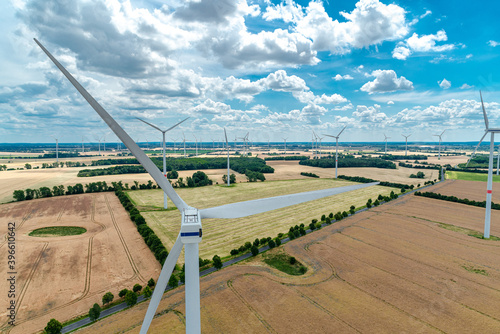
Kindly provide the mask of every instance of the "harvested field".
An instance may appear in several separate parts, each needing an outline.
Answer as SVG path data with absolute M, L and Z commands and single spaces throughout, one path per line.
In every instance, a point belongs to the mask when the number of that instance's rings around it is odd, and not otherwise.
M 481 201 L 486 201 L 486 182 L 471 181 L 457 180 L 446 180 L 446 182 L 440 184 L 436 184 L 431 188 L 432 192 L 438 193 L 449 196 L 455 196 L 459 198 L 466 198 L 470 200 Z M 493 183 L 492 201 L 496 203 L 500 203 L 500 183 Z
M 131 288 L 136 282 L 143 285 L 152 277 L 157 278 L 161 269 L 159 264 L 138 233 L 134 225 L 116 197 L 113 193 L 101 193 L 57 197 L 0 205 L 0 233 L 2 237 L 0 247 L 1 254 L 6 254 L 7 245 L 5 239 L 8 222 L 16 222 L 17 315 L 15 328 L 10 329 L 5 323 L 8 298 L 3 298 L 1 316 L 3 320 L 0 331 L 7 333 L 31 333 L 41 331 L 52 317 L 62 322 L 79 315 L 88 313 L 89 307 L 95 303 L 101 304 L 102 295 L 110 290 L 116 297 L 122 288 Z M 32 230 L 51 226 L 77 226 L 85 228 L 86 232 L 80 235 L 64 236 L 32 237 L 28 235 Z M 0 259 L 0 276 L 7 277 L 7 257 L 3 255 Z M 7 285 L 3 279 L 0 293 L 7 297 Z
M 321 333 L 331 332 L 352 333 L 368 332 L 373 333 L 498 333 L 500 329 L 500 242 L 474 238 L 438 227 L 437 222 L 449 224 L 461 224 L 480 229 L 481 223 L 476 221 L 484 210 L 467 206 L 467 212 L 459 211 L 459 204 L 416 197 L 409 195 L 368 211 L 361 213 L 286 244 L 284 250 L 308 266 L 310 270 L 302 277 L 289 276 L 265 265 L 258 256 L 245 263 L 229 267 L 201 279 L 201 312 L 203 333 L 260 333 L 264 332 L 283 333 L 288 332 Z M 170 332 L 183 333 L 184 287 L 166 293 L 158 310 L 161 315 L 153 320 L 152 333 L 158 333 L 167 326 L 174 326 Z M 103 320 L 81 331 L 83 333 L 138 333 L 147 304 L 143 304 Z M 485 271 L 485 275 L 469 270 L 471 268 Z M 500 216 L 491 220 L 500 221 Z
M 388 195 L 392 191 L 399 193 L 399 189 L 378 186 L 374 186 L 305 203 L 248 217 L 235 219 L 203 219 L 203 241 L 200 245 L 200 257 L 210 259 L 215 255 L 228 256 L 231 250 L 257 238 L 274 237 L 279 233 L 286 233 L 291 226 L 303 223 L 308 226 L 313 218 L 319 219 L 323 214 L 335 213 L 339 211 L 348 211 L 351 205 L 358 207 L 364 206 L 369 198 L 375 199 L 379 194 Z M 192 189 L 177 189 L 178 194 L 190 205 L 200 209 L 253 199 L 270 197 L 293 193 L 344 186 L 353 184 L 352 182 L 341 180 L 308 179 L 299 180 L 279 181 L 270 181 L 255 183 L 244 183 L 238 184 L 234 187 L 215 186 Z M 171 249 L 179 232 L 181 216 L 179 211 L 154 211 L 142 211 L 148 224 L 155 232 L 167 248 Z M 128 191 L 132 200 L 141 208 L 148 210 L 149 207 L 161 207 L 163 202 L 163 193 L 159 190 Z M 180 262 L 184 261 L 181 254 Z

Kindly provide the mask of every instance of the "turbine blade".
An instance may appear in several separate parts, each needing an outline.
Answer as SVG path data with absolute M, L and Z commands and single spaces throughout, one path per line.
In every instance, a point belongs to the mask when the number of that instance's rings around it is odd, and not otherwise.
M 467 162 L 466 167 L 468 167 L 468 165 L 474 156 L 477 150 L 485 137 L 488 133 L 488 132 L 487 130 L 481 139 L 473 152 L 471 156 Z
M 340 133 L 336 136 L 339 137 L 342 132 L 344 131 L 347 126 L 346 126 L 339 132 Z
M 139 120 L 160 131 L 163 132 L 163 130 L 162 130 L 158 127 L 146 121 L 141 119 L 142 118 L 134 117 Z
M 227 135 L 225 127 L 224 130 L 226 144 L 228 147 L 228 142 Z
M 324 134 L 324 136 L 326 136 L 334 138 L 339 138 L 336 136 Z
M 62 66 L 38 40 L 34 39 L 39 46 L 73 85 L 107 124 L 115 134 L 132 153 L 151 176 L 160 186 L 177 207 L 180 211 L 189 207 L 177 194 L 169 182 L 158 168 L 144 152 L 139 147 L 133 140 L 96 100 L 91 96 L 69 72 Z
M 280 196 L 235 203 L 201 210 L 200 211 L 201 218 L 239 218 L 274 210 L 330 196 L 379 184 L 379 182 L 373 182 L 375 183 L 360 184 L 314 191 Z
M 146 334 L 152 321 L 167 285 L 174 268 L 182 249 L 183 244 L 180 239 L 180 234 L 165 261 L 152 296 L 144 319 L 140 331 L 141 334 Z
M 191 117 L 188 117 L 178 123 L 172 126 L 166 130 L 164 131 L 167 132 L 171 130 L 185 121 Z
M 480 90 L 480 95 L 482 107 L 483 114 L 485 123 L 486 129 L 489 129 L 489 123 L 485 109 L 481 91 Z

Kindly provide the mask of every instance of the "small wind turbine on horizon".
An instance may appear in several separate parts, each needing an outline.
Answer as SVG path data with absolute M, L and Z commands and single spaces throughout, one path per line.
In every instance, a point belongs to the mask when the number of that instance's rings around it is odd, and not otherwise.
M 184 158 L 186 158 L 186 139 L 183 131 L 183 142 L 184 154 Z
M 227 138 L 226 130 L 224 127 L 224 132 L 226 144 L 227 150 L 227 185 L 229 188 L 230 184 L 230 167 L 229 150 L 229 144 Z
M 412 134 L 406 135 L 402 134 L 403 137 L 405 137 L 405 144 L 406 142 L 405 147 L 405 158 L 407 155 L 407 147 L 408 137 L 412 136 L 410 135 Z
M 384 134 L 385 140 L 384 138 L 385 144 L 385 151 L 384 155 L 387 155 L 387 139 L 391 138 L 392 137 L 387 137 L 385 134 L 384 132 Z
M 336 148 L 335 165 L 335 178 L 337 178 L 338 162 L 338 140 L 340 136 L 340 134 L 344 131 L 347 126 L 343 126 L 345 127 L 339 132 L 337 136 L 323 134 L 326 136 L 331 137 L 336 139 Z
M 495 133 L 500 133 L 500 128 L 490 128 L 488 118 L 485 109 L 481 91 L 480 92 L 481 105 L 485 124 L 485 132 L 468 161 L 466 165 L 467 166 L 473 157 L 476 151 L 488 133 L 492 134 L 491 135 L 490 140 L 490 149 L 488 169 L 487 188 L 486 202 L 485 217 L 484 234 L 483 235 L 486 240 L 490 237 L 491 209 L 492 192 L 493 176 L 493 163 L 494 141 L 494 137 Z
M 286 144 L 287 138 L 283 138 L 284 142 L 284 154 L 286 154 Z
M 56 156 L 57 168 L 59 168 L 58 152 L 58 138 L 55 138 L 54 136 L 54 138 L 56 142 Z
M 189 206 L 175 191 L 171 185 L 158 168 L 114 119 L 110 115 L 52 55 L 35 38 L 35 41 L 45 53 L 98 114 L 132 153 L 139 162 L 171 199 L 181 214 L 181 221 L 180 232 L 164 263 L 145 316 L 140 332 L 143 334 L 147 333 L 170 277 L 180 255 L 183 246 L 185 250 L 185 289 L 186 333 L 201 333 L 200 305 L 199 252 L 199 244 L 202 239 L 202 218 L 216 218 L 235 219 L 282 208 L 318 199 L 348 191 L 360 189 L 377 184 L 378 182 L 326 189 L 229 204 L 205 209 L 199 209 Z
M 166 167 L 166 141 L 165 137 L 166 133 L 179 125 L 188 119 L 190 118 L 188 117 L 167 129 L 163 130 L 157 126 L 153 124 L 141 119 L 141 118 L 136 117 L 137 119 L 146 124 L 161 132 L 162 132 L 162 136 L 163 140 L 162 142 L 163 160 L 163 174 L 165 178 L 167 176 Z M 164 191 L 164 208 L 167 209 L 167 195 Z
M 432 135 L 435 136 L 439 137 L 439 143 L 438 156 L 438 160 L 440 160 L 441 147 L 442 137 L 442 136 L 446 130 L 444 130 L 441 134 L 437 135 Z

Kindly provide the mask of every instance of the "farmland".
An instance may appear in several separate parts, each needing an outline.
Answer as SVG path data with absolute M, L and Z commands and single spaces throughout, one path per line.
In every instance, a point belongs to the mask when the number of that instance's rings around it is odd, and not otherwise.
M 439 222 L 481 231 L 484 209 L 409 195 L 339 222 L 283 245 L 284 251 L 306 265 L 309 269 L 304 276 L 290 276 L 264 265 L 261 254 L 244 263 L 227 268 L 201 279 L 201 312 L 203 333 L 222 333 L 299 332 L 309 333 L 326 332 L 349 332 L 469 333 L 473 332 L 496 333 L 500 331 L 500 249 L 497 241 L 483 240 L 441 228 Z M 182 333 L 186 328 L 182 287 L 166 293 L 158 310 L 159 316 L 154 319 L 150 332 L 159 333 L 169 328 L 170 333 Z M 103 320 L 81 331 L 83 333 L 138 333 L 147 302 L 134 308 Z M 500 235 L 500 226 L 493 224 L 492 235 Z M 492 222 L 500 221 L 500 213 L 493 212 Z
M 348 211 L 351 205 L 358 207 L 364 206 L 369 198 L 375 199 L 380 194 L 387 196 L 392 191 L 400 193 L 399 189 L 378 186 L 374 186 L 282 209 L 238 219 L 204 219 L 203 224 L 203 241 L 200 245 L 200 257 L 210 259 L 215 255 L 227 256 L 232 248 L 237 248 L 247 241 L 252 241 L 256 238 L 274 237 L 279 233 L 286 233 L 290 227 L 302 223 L 308 225 L 313 218 L 319 219 L 323 214 L 327 215 L 331 212 Z M 238 183 L 235 187 L 216 186 L 191 189 L 178 189 L 178 194 L 190 205 L 200 209 L 253 199 L 270 197 L 293 193 L 350 185 L 352 182 L 337 180 L 308 179 L 298 180 L 274 181 L 267 181 L 263 183 Z M 148 223 L 168 249 L 171 249 L 179 231 L 180 221 L 180 212 L 176 210 L 170 211 L 161 211 L 154 210 L 142 212 Z M 128 192 L 132 200 L 141 208 L 146 210 L 161 207 L 163 202 L 163 192 L 159 190 L 143 190 Z
M 63 321 L 88 312 L 89 306 L 100 301 L 105 292 L 110 291 L 116 296 L 121 289 L 130 288 L 136 283 L 145 284 L 150 277 L 158 278 L 160 266 L 138 234 L 134 225 L 116 197 L 113 193 L 100 193 L 98 194 L 87 194 L 41 199 L 25 202 L 5 204 L 0 206 L 0 221 L 2 240 L 0 249 L 5 255 L 7 246 L 5 238 L 8 222 L 16 222 L 17 304 L 16 326 L 9 333 L 30 333 L 40 331 L 52 317 Z M 58 236 L 53 233 L 46 235 L 29 236 L 30 232 L 45 227 L 66 227 L 57 229 L 57 233 L 67 233 L 69 229 L 87 230 L 82 234 L 63 236 Z M 4 296 L 2 306 L 2 332 L 8 332 L 6 325 L 6 304 L 8 300 Z M 7 257 L 3 255 L 0 259 L 0 275 L 7 278 Z M 7 297 L 7 284 L 0 285 L 2 295 Z
M 450 196 L 454 196 L 458 198 L 466 198 L 470 200 L 481 201 L 486 201 L 486 182 L 479 182 L 459 180 L 449 180 L 446 182 L 432 187 L 432 191 L 443 195 Z M 500 183 L 493 183 L 492 201 L 495 203 L 500 203 Z
M 447 178 L 452 179 L 471 181 L 474 181 L 487 182 L 488 173 L 471 173 L 465 172 L 451 171 L 447 171 L 446 174 Z M 500 176 L 497 176 L 494 171 L 493 178 L 493 182 L 500 182 Z

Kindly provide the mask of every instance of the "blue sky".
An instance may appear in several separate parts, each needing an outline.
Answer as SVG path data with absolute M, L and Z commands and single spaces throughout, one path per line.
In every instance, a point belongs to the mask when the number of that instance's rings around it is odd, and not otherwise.
M 192 118 L 166 136 L 170 140 L 183 136 L 194 141 L 193 133 L 207 141 L 222 138 L 224 126 L 232 138 L 250 133 L 250 141 L 280 141 L 283 136 L 290 141 L 309 141 L 313 131 L 319 134 L 335 134 L 346 125 L 341 141 L 382 141 L 384 132 L 394 141 L 403 141 L 402 133 L 411 133 L 413 141 L 435 141 L 433 135 L 446 130 L 443 141 L 472 141 L 481 139 L 484 129 L 478 91 L 482 90 L 491 123 L 500 127 L 500 26 L 497 22 L 500 5 L 495 1 L 393 1 L 275 1 L 227 0 L 165 1 L 77 0 L 73 1 L 13 0 L 0 3 L 0 26 L 3 33 L 0 37 L 0 142 L 49 142 L 56 136 L 62 142 L 94 141 L 104 136 L 108 142 L 116 140 L 104 124 L 35 44 L 33 36 L 43 43 L 137 141 L 158 141 L 162 137 L 134 118 L 141 117 L 162 127 L 168 127 L 186 117 Z

